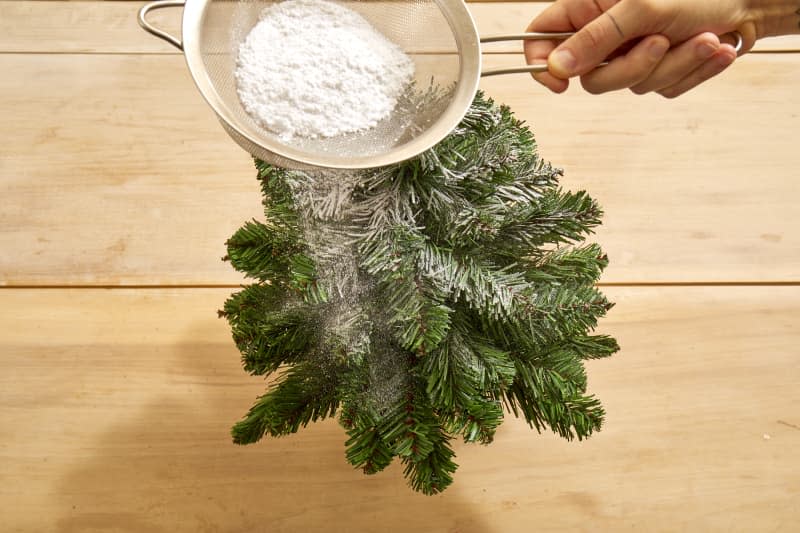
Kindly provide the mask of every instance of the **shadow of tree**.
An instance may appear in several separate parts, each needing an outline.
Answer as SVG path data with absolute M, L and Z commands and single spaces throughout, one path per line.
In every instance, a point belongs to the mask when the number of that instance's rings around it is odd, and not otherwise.
M 345 433 L 334 420 L 311 425 L 295 435 L 243 447 L 231 444 L 229 429 L 264 389 L 262 381 L 247 377 L 239 366 L 238 354 L 231 342 L 197 342 L 206 335 L 189 332 L 184 341 L 167 346 L 114 346 L 114 357 L 137 357 L 147 347 L 159 350 L 167 375 L 163 385 L 148 386 L 146 408 L 111 426 L 57 488 L 64 505 L 57 527 L 64 532 L 110 531 L 130 532 L 347 531 L 424 531 L 477 532 L 488 531 L 488 527 L 451 488 L 443 494 L 430 498 L 413 492 L 403 480 L 401 464 L 395 464 L 376 476 L 366 476 L 346 463 L 344 456 Z M 130 397 L 130 405 L 140 409 L 135 397 Z

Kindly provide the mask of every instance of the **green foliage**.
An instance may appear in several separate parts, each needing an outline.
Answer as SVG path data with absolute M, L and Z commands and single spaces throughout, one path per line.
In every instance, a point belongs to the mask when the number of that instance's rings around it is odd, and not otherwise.
M 296 432 L 300 427 L 335 414 L 339 402 L 333 386 L 336 378 L 318 367 L 310 360 L 290 367 L 279 382 L 267 393 L 259 398 L 243 420 L 239 421 L 232 429 L 233 441 L 238 444 L 245 444 L 256 442 L 266 434 L 276 437 Z
M 249 221 L 228 240 L 228 260 L 255 282 L 230 297 L 220 314 L 228 320 L 246 372 L 262 376 L 279 375 L 233 430 L 234 442 L 242 444 L 295 432 L 310 422 L 336 415 L 347 433 L 346 460 L 369 475 L 381 471 L 399 456 L 411 487 L 426 494 L 439 493 L 452 483 L 456 467 L 451 441 L 459 436 L 466 442 L 491 443 L 507 409 L 539 431 L 549 429 L 568 439 L 584 439 L 602 427 L 604 412 L 598 400 L 588 392 L 584 360 L 606 357 L 619 350 L 615 339 L 592 332 L 611 305 L 594 285 L 609 261 L 597 245 L 582 242 L 600 222 L 602 210 L 586 192 L 563 192 L 557 183 L 562 173 L 538 157 L 534 135 L 505 108 L 479 94 L 457 130 L 434 148 L 409 161 L 381 169 L 350 173 L 285 171 L 257 160 L 258 176 L 264 197 L 265 222 Z
M 367 410 L 361 410 L 356 413 L 357 419 L 347 421 L 349 439 L 345 444 L 347 450 L 346 455 L 347 459 L 352 465 L 362 468 L 366 474 L 373 474 L 382 470 L 392 462 L 395 454 L 392 448 L 387 444 L 379 430 L 380 417 Z

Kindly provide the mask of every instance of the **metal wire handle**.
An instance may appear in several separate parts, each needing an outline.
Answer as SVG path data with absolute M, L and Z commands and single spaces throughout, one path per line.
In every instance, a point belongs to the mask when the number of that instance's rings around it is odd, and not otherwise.
M 564 40 L 574 35 L 574 32 L 554 32 L 550 33 L 546 32 L 533 32 L 529 33 L 525 33 L 480 37 L 481 44 L 495 42 L 518 40 Z M 481 72 L 481 77 L 520 73 L 536 73 L 548 71 L 548 64 L 543 64 L 485 70 Z M 605 66 L 609 62 L 603 62 L 597 66 Z
M 178 49 L 182 51 L 183 47 L 182 41 L 163 30 L 156 27 L 149 23 L 146 19 L 147 14 L 151 11 L 171 7 L 183 7 L 185 4 L 185 0 L 158 0 L 146 4 L 139 10 L 137 19 L 139 24 L 144 30 L 161 39 L 169 43 Z
M 525 33 L 491 36 L 479 38 L 482 44 L 486 43 L 519 40 L 564 40 L 574 35 L 574 32 L 554 32 L 550 33 L 544 32 L 533 32 L 529 33 Z M 480 72 L 481 77 L 519 73 L 536 73 L 548 71 L 548 64 L 540 64 L 538 65 L 530 65 L 515 67 L 492 69 Z M 734 47 L 737 54 L 740 53 L 743 47 L 743 36 L 737 31 L 733 31 L 726 35 L 732 36 L 735 40 Z M 597 66 L 605 66 L 609 63 L 607 61 L 598 64 Z
M 145 18 L 150 11 L 171 7 L 181 7 L 185 6 L 185 0 L 157 0 L 143 5 L 138 14 L 138 23 L 144 30 L 169 43 L 178 49 L 183 51 L 183 45 L 181 40 L 149 23 Z M 563 40 L 573 36 L 576 32 L 529 32 L 525 33 L 489 36 L 480 38 L 480 44 L 517 40 Z M 538 73 L 548 71 L 548 64 L 539 64 L 486 70 L 481 72 L 480 77 L 520 73 Z M 729 32 L 735 39 L 734 47 L 738 55 L 743 46 L 743 37 L 738 31 Z M 602 62 L 596 66 L 606 66 L 609 62 Z

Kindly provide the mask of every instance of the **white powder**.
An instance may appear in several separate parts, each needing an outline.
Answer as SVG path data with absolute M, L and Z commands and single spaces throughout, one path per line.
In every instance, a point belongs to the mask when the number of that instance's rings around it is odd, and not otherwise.
M 413 62 L 401 49 L 381 34 L 357 13 L 338 4 L 322 0 L 288 0 L 268 7 L 262 12 L 260 20 L 240 45 L 236 72 L 237 90 L 244 109 L 263 127 L 277 134 L 285 142 L 296 136 L 306 138 L 330 137 L 371 128 L 390 114 L 413 75 Z

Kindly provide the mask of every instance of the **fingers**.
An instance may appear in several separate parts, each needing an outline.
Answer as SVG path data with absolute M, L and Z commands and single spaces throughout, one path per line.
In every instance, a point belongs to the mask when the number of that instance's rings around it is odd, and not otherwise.
M 627 40 L 618 28 L 617 24 L 609 13 L 605 13 L 584 27 L 554 50 L 548 57 L 549 71 L 557 78 L 566 79 L 587 72 L 596 66 Z
M 561 93 L 567 90 L 569 84 L 568 80 L 557 78 L 548 72 L 543 72 L 539 73 L 531 73 L 534 79 L 555 93 Z M 541 62 L 529 62 L 528 64 L 534 65 L 537 64 L 546 64 L 546 60 Z
M 711 34 L 701 34 L 668 51 L 669 44 L 664 36 L 651 36 L 644 39 L 625 55 L 612 60 L 607 66 L 593 70 L 581 77 L 582 86 L 590 93 L 597 94 L 629 87 L 636 95 L 654 91 L 668 98 L 674 98 L 692 89 L 720 73 L 733 63 L 736 58 L 736 51 L 731 44 L 720 44 L 718 36 Z
M 568 32 L 577 30 L 602 14 L 604 9 L 608 8 L 619 0 L 559 0 L 550 5 L 531 22 L 526 31 L 531 32 Z M 547 64 L 547 60 L 551 52 L 559 45 L 561 41 L 549 40 L 529 40 L 524 42 L 524 50 L 527 64 L 531 65 L 540 64 Z M 553 91 L 560 93 L 567 89 L 569 82 L 566 78 L 559 78 L 548 72 L 532 74 L 535 79 Z
M 669 51 L 657 67 L 650 74 L 647 78 L 631 86 L 631 90 L 638 95 L 663 89 L 676 84 L 701 66 L 718 51 L 720 44 L 719 38 L 714 33 L 703 33 L 683 43 Z
M 655 32 L 651 28 L 658 17 L 651 5 L 659 5 L 655 3 L 637 2 L 635 6 L 630 5 L 630 0 L 622 0 L 586 24 L 574 35 L 565 41 L 552 52 L 548 59 L 549 70 L 555 77 L 564 79 L 589 72 L 627 41 Z
M 722 44 L 715 54 L 687 76 L 676 83 L 666 88 L 656 91 L 666 98 L 674 98 L 681 95 L 722 72 L 736 60 L 736 52 L 733 46 L 728 44 Z
M 626 54 L 611 60 L 607 66 L 596 69 L 581 77 L 581 83 L 588 92 L 596 94 L 622 89 L 636 85 L 647 79 L 658 66 L 670 48 L 670 42 L 666 37 L 659 35 L 653 35 L 646 38 L 637 44 Z
M 531 32 L 573 31 L 575 28 L 570 17 L 570 11 L 564 2 L 557 2 L 551 5 L 529 24 L 526 31 Z M 524 52 L 527 65 L 547 64 L 547 57 L 556 47 L 559 41 L 551 40 L 526 40 L 524 44 Z M 568 87 L 570 81 L 557 78 L 548 72 L 532 73 L 534 79 L 556 93 L 564 92 Z
M 552 51 L 557 45 L 557 41 L 547 40 L 530 40 L 524 42 L 524 51 L 527 65 L 547 64 L 547 58 Z M 531 73 L 534 79 L 554 92 L 559 93 L 563 92 L 568 88 L 569 80 L 557 78 L 548 72 L 542 72 L 540 73 Z M 529 27 L 527 31 L 536 31 Z
M 579 76 L 587 92 L 598 93 L 628 88 L 637 94 L 656 92 L 670 98 L 682 94 L 725 70 L 737 58 L 729 35 L 724 33 L 725 28 L 715 29 L 704 23 L 709 30 L 718 32 L 723 36 L 708 32 L 692 36 L 685 23 L 679 24 L 664 2 L 653 0 L 557 0 L 529 25 L 528 31 L 540 32 L 577 30 L 573 36 L 562 42 L 551 40 L 526 41 L 524 47 L 527 64 L 547 64 L 549 71 L 533 74 L 534 79 L 558 94 L 568 88 L 569 78 Z M 746 53 L 756 39 L 754 28 L 739 24 L 735 26 L 743 38 L 743 49 Z M 602 61 L 609 61 L 607 66 L 596 68 Z M 670 50 L 670 42 L 679 44 Z
M 556 41 L 544 40 L 530 40 L 524 42 L 524 51 L 527 65 L 534 65 L 547 64 L 547 57 L 557 45 Z M 563 92 L 568 88 L 569 80 L 557 78 L 548 72 L 542 72 L 540 73 L 531 73 L 534 79 L 554 92 L 559 93 Z M 528 31 L 534 31 L 529 28 Z

